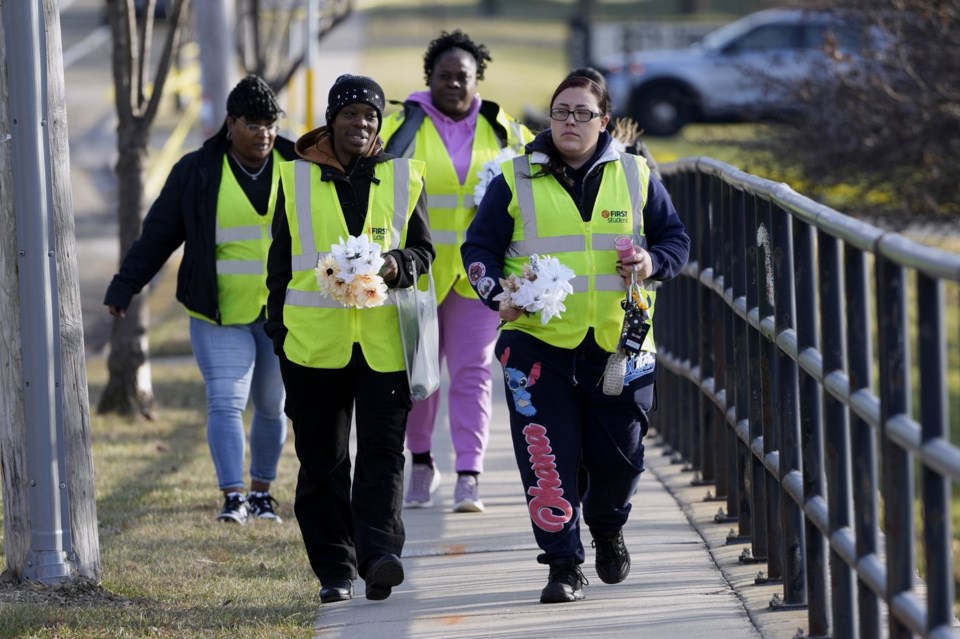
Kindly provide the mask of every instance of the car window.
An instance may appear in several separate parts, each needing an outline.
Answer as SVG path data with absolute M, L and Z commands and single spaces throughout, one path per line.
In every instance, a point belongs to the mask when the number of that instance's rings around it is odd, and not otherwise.
M 822 50 L 828 42 L 828 37 L 831 46 L 845 52 L 859 52 L 862 48 L 862 40 L 858 31 L 851 26 L 839 25 L 807 25 L 804 36 L 804 47 Z
M 804 37 L 802 26 L 793 24 L 770 24 L 760 26 L 748 32 L 728 46 L 725 51 L 729 53 L 745 53 L 755 51 L 764 51 L 780 49 L 797 49 L 803 47 Z

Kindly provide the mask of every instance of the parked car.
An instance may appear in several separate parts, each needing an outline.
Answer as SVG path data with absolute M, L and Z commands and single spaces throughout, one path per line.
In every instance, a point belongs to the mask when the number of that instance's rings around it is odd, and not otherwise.
M 675 135 L 686 123 L 709 121 L 756 121 L 761 119 L 783 117 L 791 112 L 792 106 L 782 87 L 813 76 L 822 66 L 828 41 L 836 51 L 856 55 L 862 48 L 861 28 L 830 14 L 800 10 L 772 9 L 751 14 L 717 29 L 692 46 L 680 49 L 635 51 L 606 58 L 597 64 L 608 80 L 614 114 L 634 118 L 648 135 Z

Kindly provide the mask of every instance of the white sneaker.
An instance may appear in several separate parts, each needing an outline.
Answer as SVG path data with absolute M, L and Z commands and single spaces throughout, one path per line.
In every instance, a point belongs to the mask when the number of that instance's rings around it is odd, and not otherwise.
M 433 506 L 432 495 L 438 487 L 441 481 L 441 474 L 436 468 L 426 464 L 420 464 L 412 463 L 410 482 L 407 493 L 404 499 L 404 507 L 411 508 L 426 508 Z
M 479 497 L 478 488 L 478 482 L 476 477 L 472 475 L 460 475 L 457 482 L 454 493 L 454 512 L 484 512 L 484 505 L 482 501 Z

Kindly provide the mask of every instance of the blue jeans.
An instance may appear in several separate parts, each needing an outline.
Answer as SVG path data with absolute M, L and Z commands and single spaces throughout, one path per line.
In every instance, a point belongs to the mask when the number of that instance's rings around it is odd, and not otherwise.
M 190 322 L 191 343 L 196 360 L 205 382 L 207 402 L 207 437 L 221 490 L 244 486 L 245 435 L 243 413 L 251 397 L 253 406 L 253 416 L 250 431 L 250 479 L 269 483 L 276 479 L 278 462 L 287 433 L 287 422 L 283 411 L 285 395 L 278 359 L 273 350 L 272 342 L 264 332 L 262 319 L 246 325 L 221 326 L 191 317 Z

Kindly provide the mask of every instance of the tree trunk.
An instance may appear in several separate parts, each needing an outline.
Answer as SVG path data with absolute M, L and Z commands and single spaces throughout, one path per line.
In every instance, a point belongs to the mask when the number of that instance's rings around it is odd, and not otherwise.
M 70 539 L 63 540 L 74 553 L 68 557 L 76 571 L 72 576 L 81 576 L 99 581 L 101 572 L 94 486 L 91 433 L 73 213 L 59 7 L 58 0 L 44 0 L 43 16 L 46 28 L 47 104 L 54 224 L 61 369 L 61 382 L 58 394 L 69 510 Z M 0 142 L 0 224 L 9 231 L 0 235 L 0 286 L 4 301 L 0 315 L 0 465 L 3 471 L 4 551 L 8 566 L 17 577 L 22 575 L 31 542 L 25 426 L 27 419 L 24 408 L 19 284 L 17 270 L 17 245 L 16 222 L 10 145 Z M 0 28 L 0 130 L 9 132 L 6 39 Z M 3 9 L 4 0 L 0 0 L 0 17 Z
M 136 295 L 132 300 L 123 318 L 114 318 L 108 360 L 109 379 L 98 404 L 99 413 L 114 412 L 123 415 L 141 415 L 149 419 L 153 419 L 156 406 L 150 371 L 148 332 L 149 324 L 149 311 L 144 295 Z M 119 152 L 117 168 L 119 238 L 121 259 L 140 234 L 142 225 L 145 176 L 145 163 L 147 155 L 148 124 L 139 118 L 134 117 L 128 122 L 121 122 L 118 128 L 118 144 Z
M 148 150 L 150 128 L 155 118 L 183 26 L 185 12 L 190 0 L 175 0 L 169 15 L 169 24 L 160 58 L 153 78 L 152 89 L 148 89 L 148 69 L 152 62 L 150 46 L 153 24 L 149 10 L 138 32 L 136 22 L 131 14 L 132 2 L 128 0 L 107 0 L 107 10 L 113 38 L 112 67 L 118 118 L 118 211 L 120 254 L 122 260 L 132 244 L 139 237 L 142 227 L 145 181 L 144 168 Z M 150 372 L 148 339 L 149 315 L 143 295 L 133 297 L 125 316 L 114 320 L 111 336 L 108 363 L 109 379 L 97 407 L 100 413 L 139 414 L 152 420 L 156 405 Z

